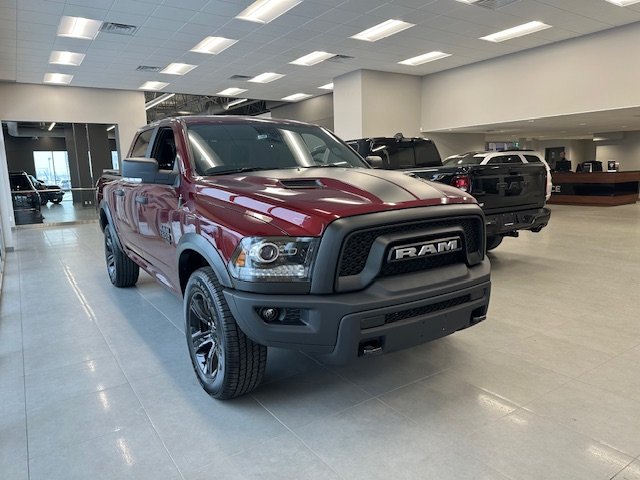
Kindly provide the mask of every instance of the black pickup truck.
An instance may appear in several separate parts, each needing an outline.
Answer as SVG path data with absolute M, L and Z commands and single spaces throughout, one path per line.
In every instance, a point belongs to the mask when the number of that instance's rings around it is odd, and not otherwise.
M 544 206 L 550 190 L 550 172 L 540 157 L 533 152 L 523 151 L 497 152 L 472 152 L 443 162 L 434 141 L 423 138 L 406 138 L 399 134 L 394 137 L 380 137 L 352 140 L 346 142 L 375 168 L 403 171 L 412 176 L 453 186 L 469 193 L 476 199 L 485 213 L 487 233 L 487 249 L 492 250 L 500 244 L 505 236 L 517 237 L 521 229 L 538 232 L 548 224 L 551 212 Z

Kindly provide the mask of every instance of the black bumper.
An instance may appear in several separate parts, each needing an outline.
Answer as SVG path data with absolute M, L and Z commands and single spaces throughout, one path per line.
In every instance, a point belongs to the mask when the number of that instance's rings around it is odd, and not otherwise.
M 551 212 L 546 208 L 535 209 L 497 214 L 485 214 L 486 222 L 486 229 L 487 235 L 493 235 L 502 234 L 519 230 L 526 230 L 539 231 L 547 225 L 549 221 Z
M 245 334 L 256 342 L 264 345 L 301 350 L 320 355 L 326 363 L 342 364 L 350 361 L 374 346 L 376 352 L 388 352 L 405 348 L 448 335 L 485 319 L 490 295 L 490 262 L 486 259 L 470 269 L 464 264 L 435 269 L 430 271 L 380 279 L 364 290 L 358 292 L 323 295 L 273 295 L 225 290 L 225 297 L 237 322 Z M 267 323 L 257 313 L 265 306 L 299 312 L 300 324 L 290 325 Z

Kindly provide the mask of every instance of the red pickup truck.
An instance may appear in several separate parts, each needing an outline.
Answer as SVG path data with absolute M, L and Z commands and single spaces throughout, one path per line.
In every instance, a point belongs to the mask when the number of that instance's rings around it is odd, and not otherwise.
M 266 367 L 267 346 L 297 349 L 315 354 L 328 363 L 345 363 L 357 357 L 401 349 L 453 333 L 485 319 L 490 295 L 490 265 L 486 257 L 484 216 L 474 199 L 458 189 L 393 172 L 374 171 L 356 152 L 326 129 L 302 123 L 246 117 L 190 116 L 162 120 L 138 131 L 120 174 L 106 174 L 98 181 L 96 203 L 104 236 L 107 270 L 111 282 L 118 287 L 134 286 L 141 267 L 171 291 L 184 298 L 185 333 L 194 370 L 203 388 L 215 398 L 226 399 L 246 393 L 258 386 Z

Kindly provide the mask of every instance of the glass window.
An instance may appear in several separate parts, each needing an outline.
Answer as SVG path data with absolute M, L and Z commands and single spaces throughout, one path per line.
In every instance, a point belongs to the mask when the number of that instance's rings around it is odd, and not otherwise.
M 164 170 L 173 170 L 176 158 L 176 151 L 175 138 L 171 128 L 164 128 L 158 132 L 153 150 L 152 157 L 157 160 L 159 169 Z
M 492 158 L 486 163 L 491 165 L 496 164 L 522 164 L 523 162 L 518 155 L 501 155 Z
M 34 151 L 33 154 L 36 177 L 48 184 L 56 184 L 64 189 L 68 189 L 70 185 L 70 171 L 67 151 Z
M 465 165 L 478 165 L 485 159 L 485 155 L 473 153 L 472 152 L 461 155 L 456 155 L 448 158 L 444 160 L 443 164 L 446 166 Z
M 200 175 L 212 175 L 245 170 L 308 167 L 367 167 L 357 155 L 326 130 L 318 127 L 299 125 L 282 125 L 258 122 L 232 124 L 193 124 L 188 126 L 188 136 L 195 164 L 196 172 Z
M 541 159 L 537 156 L 533 155 L 524 155 L 524 156 L 528 163 L 542 163 Z
M 147 148 L 150 142 L 151 136 L 153 132 L 153 129 L 149 129 L 144 131 L 140 133 L 136 140 L 131 152 L 131 157 L 146 157 Z
M 397 169 L 411 168 L 416 166 L 416 160 L 413 146 L 413 142 L 395 141 L 393 138 L 388 140 L 378 140 L 373 142 L 370 155 L 379 156 L 383 159 L 384 168 Z
M 29 191 L 34 189 L 30 181 L 25 173 L 20 173 L 16 174 L 10 174 L 10 186 L 13 191 Z

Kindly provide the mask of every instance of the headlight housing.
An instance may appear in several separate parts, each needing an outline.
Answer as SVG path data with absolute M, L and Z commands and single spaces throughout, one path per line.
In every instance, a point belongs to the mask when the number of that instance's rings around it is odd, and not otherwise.
M 233 254 L 229 263 L 229 269 L 232 276 L 238 280 L 250 282 L 310 282 L 311 275 L 319 240 L 313 237 L 247 237 L 242 240 Z

